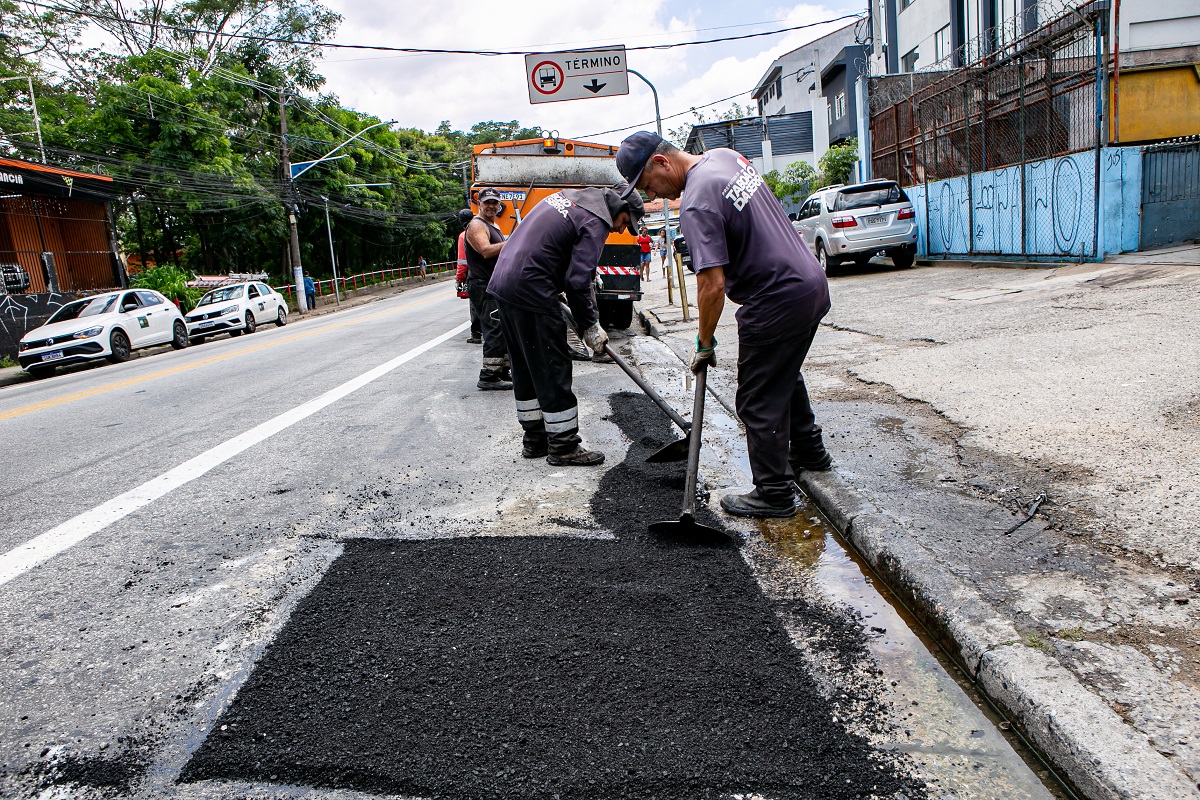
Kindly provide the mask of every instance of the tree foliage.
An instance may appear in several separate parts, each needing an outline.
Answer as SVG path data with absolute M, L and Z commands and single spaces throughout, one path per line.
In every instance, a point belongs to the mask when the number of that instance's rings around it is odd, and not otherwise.
M 818 162 L 821 172 L 821 186 L 843 184 L 849 181 L 854 165 L 858 160 L 858 146 L 856 138 L 849 138 L 843 144 L 830 147 Z

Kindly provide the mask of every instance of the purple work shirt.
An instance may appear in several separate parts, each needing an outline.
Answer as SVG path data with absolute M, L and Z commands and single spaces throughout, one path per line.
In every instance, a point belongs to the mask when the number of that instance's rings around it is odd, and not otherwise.
M 603 248 L 610 231 L 607 222 L 569 200 L 560 192 L 548 197 L 534 207 L 510 236 L 499 257 L 488 287 L 488 293 L 500 300 L 531 311 L 556 315 L 561 314 L 559 294 L 564 293 L 577 322 L 584 330 L 598 321 L 592 298 L 592 285 Z
M 771 343 L 802 334 L 813 327 L 830 309 L 828 285 L 823 270 L 793 227 L 782 206 L 748 160 L 732 149 L 721 148 L 708 151 L 688 172 L 681 200 L 680 223 L 697 273 L 707 268 L 724 267 L 725 291 L 729 299 L 741 306 L 736 313 L 740 340 L 759 344 Z

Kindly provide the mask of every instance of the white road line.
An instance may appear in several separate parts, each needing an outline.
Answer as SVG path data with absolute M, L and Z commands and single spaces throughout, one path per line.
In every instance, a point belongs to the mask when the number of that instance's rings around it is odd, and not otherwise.
M 102 504 L 63 523 L 0 556 L 0 585 L 4 584 L 174 490 L 200 477 L 224 462 L 319 411 L 469 328 L 469 323 L 465 322 L 453 329 L 332 389 L 318 397 L 279 415 Z

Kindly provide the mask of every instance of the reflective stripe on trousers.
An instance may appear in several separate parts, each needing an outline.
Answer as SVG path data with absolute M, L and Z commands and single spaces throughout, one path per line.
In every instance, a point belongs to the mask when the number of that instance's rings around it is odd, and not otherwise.
M 552 434 L 557 433 L 563 433 L 573 431 L 578 428 L 578 407 L 576 406 L 565 411 L 557 412 L 544 412 L 545 425 L 547 432 Z

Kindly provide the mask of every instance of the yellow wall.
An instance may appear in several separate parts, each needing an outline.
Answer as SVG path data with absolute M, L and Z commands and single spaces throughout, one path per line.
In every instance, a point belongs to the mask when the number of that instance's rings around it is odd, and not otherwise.
M 1131 143 L 1160 140 L 1200 134 L 1200 65 L 1185 65 L 1174 67 L 1121 71 L 1119 78 L 1120 143 Z M 1110 138 L 1115 129 L 1114 115 L 1110 113 Z M 1110 74 L 1110 107 L 1111 111 L 1113 82 Z

